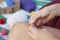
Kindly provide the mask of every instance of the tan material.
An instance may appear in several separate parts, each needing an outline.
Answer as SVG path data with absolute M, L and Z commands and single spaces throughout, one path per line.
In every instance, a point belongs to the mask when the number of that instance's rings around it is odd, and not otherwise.
M 16 4 L 21 2 L 19 1 L 21 0 L 14 0 L 14 1 Z
M 13 13 L 12 8 L 9 7 L 4 10 L 6 10 L 6 14 L 7 13 L 10 14 L 8 13 Z
M 5 9 L 6 11 L 5 7 L 4 9 L 0 9 L 0 14 L 5 13 Z
M 15 5 L 14 8 L 14 12 L 18 11 L 19 9 L 20 11 L 20 4 L 19 3 Z
M 51 28 L 49 27 L 45 27 L 42 29 L 37 30 L 40 32 L 38 33 L 37 34 L 37 35 L 35 35 L 31 32 L 31 30 L 34 31 L 31 27 L 31 29 L 29 29 L 29 24 L 25 23 L 17 23 L 15 24 L 14 24 L 9 33 L 8 38 L 7 40 L 60 40 L 59 37 L 60 39 L 60 35 L 57 36 L 58 33 L 59 35 L 60 30 L 52 28 L 54 29 Z M 27 33 L 30 32 L 34 35 L 33 36 L 34 36 L 38 37 L 36 36 L 38 35 L 40 36 L 36 39 L 34 39 Z M 50 30 L 52 29 L 53 31 Z
M 0 14 L 6 14 L 13 13 L 19 10 L 20 10 L 20 4 L 18 4 L 8 7 L 4 8 L 0 8 Z
M 4 1 L 5 0 L 0 0 L 0 3 Z

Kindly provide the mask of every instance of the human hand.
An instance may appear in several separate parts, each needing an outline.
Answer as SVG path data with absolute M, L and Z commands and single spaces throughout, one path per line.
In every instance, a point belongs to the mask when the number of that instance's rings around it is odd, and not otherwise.
M 29 30 L 30 30 L 28 33 L 30 37 L 34 40 L 59 40 L 53 35 L 52 34 L 52 33 L 48 31 L 48 30 L 44 28 L 40 29 L 38 29 L 35 27 L 29 26 Z
M 60 4 L 53 4 L 55 5 L 48 6 L 40 10 L 36 13 L 32 15 L 29 21 L 30 24 L 34 24 L 33 23 L 36 25 L 40 25 L 41 23 L 44 24 L 48 22 L 48 21 L 52 19 L 56 16 L 60 16 Z

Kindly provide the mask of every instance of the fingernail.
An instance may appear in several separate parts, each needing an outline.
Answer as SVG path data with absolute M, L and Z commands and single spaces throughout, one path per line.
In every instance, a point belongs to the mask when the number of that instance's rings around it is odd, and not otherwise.
M 33 22 L 34 21 L 30 21 L 31 25 Z

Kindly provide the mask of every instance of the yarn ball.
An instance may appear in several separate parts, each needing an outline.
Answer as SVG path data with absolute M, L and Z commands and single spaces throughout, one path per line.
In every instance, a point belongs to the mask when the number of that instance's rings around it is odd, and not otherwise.
M 15 0 L 4 0 L 8 6 L 11 6 L 15 4 L 14 1 Z
M 34 11 L 36 9 L 36 5 L 33 0 L 20 0 L 20 2 L 21 8 L 29 12 Z
M 22 10 L 18 11 L 10 16 L 7 20 L 7 24 L 9 24 L 11 26 L 16 23 L 19 22 L 27 22 L 28 20 L 28 18 L 26 14 L 28 12 L 26 12 Z

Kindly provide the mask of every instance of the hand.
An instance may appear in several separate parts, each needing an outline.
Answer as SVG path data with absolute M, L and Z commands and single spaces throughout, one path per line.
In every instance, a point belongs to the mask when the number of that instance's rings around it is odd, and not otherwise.
M 48 6 L 38 11 L 37 13 L 33 14 L 31 17 L 29 21 L 30 24 L 36 23 L 36 24 L 39 24 L 38 22 L 40 22 L 41 25 L 41 20 L 43 24 L 47 23 L 49 20 L 53 19 L 55 16 L 60 16 L 60 4 L 54 4 L 55 5 Z M 38 19 L 40 19 L 38 20 Z M 38 20 L 38 21 L 37 20 Z M 39 21 L 40 20 L 40 21 Z M 37 22 L 36 22 L 37 21 Z
M 38 29 L 34 27 L 31 27 L 30 25 L 29 29 L 30 31 L 28 33 L 30 37 L 34 40 L 58 40 L 56 37 L 51 34 L 48 30 L 44 28 L 42 29 Z

